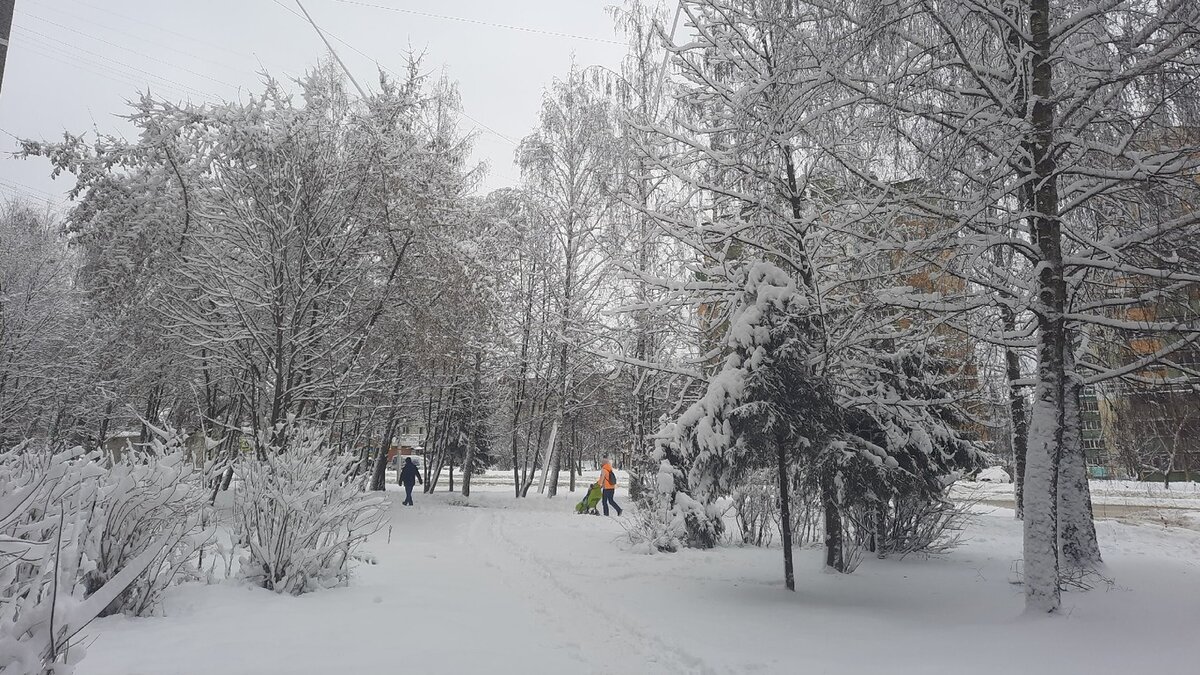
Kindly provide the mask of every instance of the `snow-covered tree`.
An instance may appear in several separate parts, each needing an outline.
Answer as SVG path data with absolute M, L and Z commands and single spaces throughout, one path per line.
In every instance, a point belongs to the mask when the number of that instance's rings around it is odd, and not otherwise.
M 555 404 L 547 456 L 548 496 L 555 496 L 563 460 L 560 440 L 574 388 L 583 384 L 585 369 L 579 358 L 580 328 L 597 308 L 596 300 L 603 294 L 603 275 L 598 273 L 605 263 L 597 241 L 609 203 L 606 193 L 615 178 L 614 154 L 610 146 L 614 143 L 611 103 L 594 92 L 581 72 L 573 68 L 564 80 L 556 80 L 544 94 L 538 129 L 522 141 L 517 154 L 529 197 L 535 203 L 535 217 L 545 218 L 555 246 L 551 262 L 554 288 L 552 299 L 557 313 L 553 349 L 556 354 L 552 379 L 555 384 Z
M 744 267 L 745 282 L 735 299 L 724 346 L 729 353 L 708 384 L 705 393 L 680 416 L 673 429 L 679 453 L 687 463 L 690 491 L 705 502 L 733 492 L 752 470 L 774 469 L 779 493 L 780 523 L 790 523 L 791 493 L 798 467 L 821 461 L 840 427 L 840 414 L 827 381 L 815 374 L 809 364 L 811 333 L 804 328 L 811 314 L 793 279 L 770 262 L 752 262 Z M 786 587 L 794 591 L 790 526 L 782 528 Z
M 853 568 L 847 550 L 875 529 L 854 526 L 849 516 L 869 507 L 882 519 L 898 497 L 942 501 L 946 477 L 979 461 L 970 443 L 953 426 L 956 417 L 939 411 L 959 403 L 953 395 L 915 386 L 919 378 L 905 372 L 898 356 L 908 354 L 908 366 L 923 361 L 916 346 L 928 341 L 932 326 L 879 300 L 879 291 L 903 284 L 926 263 L 919 257 L 897 259 L 880 234 L 906 227 L 894 218 L 877 217 L 871 206 L 889 196 L 838 159 L 838 153 L 870 154 L 876 148 L 869 139 L 852 132 L 858 113 L 844 99 L 854 92 L 833 79 L 815 50 L 840 58 L 849 45 L 829 38 L 829 12 L 792 3 L 690 3 L 680 4 L 687 36 L 668 46 L 680 82 L 676 86 L 677 119 L 646 126 L 653 134 L 645 147 L 649 162 L 673 184 L 650 212 L 659 226 L 693 254 L 689 279 L 662 280 L 660 287 L 686 302 L 703 337 L 694 372 L 709 371 L 708 382 L 720 382 L 721 362 L 732 348 L 728 341 L 737 322 L 746 265 L 771 264 L 793 281 L 800 314 L 790 328 L 801 333 L 791 348 L 807 352 L 791 358 L 797 373 L 806 368 L 805 383 L 788 403 L 791 416 L 810 406 L 827 425 L 824 443 L 807 455 L 788 459 L 789 471 L 819 493 L 826 533 L 827 565 L 840 571 Z M 698 494 L 702 501 L 732 491 L 734 484 L 706 478 L 712 467 L 668 457 L 673 469 L 684 472 L 687 485 L 713 485 Z M 689 434 L 689 424 L 675 424 L 675 434 Z M 920 472 L 914 481 L 900 479 L 911 471 Z M 808 390 L 822 392 L 822 397 L 805 397 Z
M 94 381 L 90 358 L 95 354 L 85 298 L 73 281 L 78 260 L 59 231 L 60 225 L 48 214 L 14 201 L 0 205 L 0 304 L 0 444 L 14 444 L 26 438 L 68 438 L 79 442 L 88 432 L 89 412 L 98 399 L 87 389 Z
M 894 150 L 869 162 L 845 153 L 839 157 L 893 196 L 883 210 L 916 212 L 949 225 L 924 241 L 944 250 L 951 241 L 959 254 L 938 268 L 970 282 L 957 297 L 908 297 L 907 306 L 933 311 L 965 332 L 1006 347 L 1034 347 L 1037 355 L 1023 494 L 1027 607 L 1035 612 L 1058 609 L 1063 569 L 1086 570 L 1100 564 L 1079 431 L 1078 392 L 1083 385 L 1126 376 L 1189 345 L 1194 334 L 1185 322 L 1129 321 L 1112 313 L 1183 291 L 1197 279 L 1167 254 L 1168 243 L 1195 226 L 1194 211 L 1168 208 L 1161 220 L 1132 210 L 1145 186 L 1180 202 L 1195 192 L 1196 142 L 1178 130 L 1195 123 L 1195 82 L 1177 75 L 1197 66 L 1197 8 L 1187 3 L 1144 1 L 1096 3 L 998 0 L 967 5 L 853 4 L 838 39 L 859 46 L 857 55 L 835 71 L 838 83 L 856 94 L 872 132 L 894 139 Z M 1083 347 L 1099 326 L 1176 334 L 1133 364 L 1101 364 Z M 980 331 L 979 310 L 997 304 L 1031 321 L 1010 321 L 1006 330 Z M 900 186 L 883 180 L 900 167 L 922 178 Z M 1010 249 L 1020 261 L 1005 269 L 997 265 L 996 249 Z M 1150 293 L 1128 292 L 1151 278 L 1162 284 Z
M 296 97 L 285 84 L 267 79 L 263 93 L 239 104 L 175 105 L 146 96 L 137 101 L 131 120 L 142 133 L 135 141 L 104 137 L 90 145 L 71 135 L 61 143 L 26 143 L 27 154 L 48 156 L 57 171 L 75 174 L 77 204 L 67 221 L 84 259 L 83 287 L 98 307 L 106 339 L 98 377 L 115 383 L 100 430 L 129 418 L 129 407 L 150 423 L 168 415 L 174 423 L 202 426 L 224 441 L 217 451 L 229 460 L 236 456 L 237 438 L 294 416 L 327 424 L 339 445 L 357 450 L 379 440 L 386 421 L 416 393 L 402 386 L 416 328 L 414 307 L 428 308 L 441 291 L 424 273 L 444 264 L 453 270 L 475 173 L 468 165 L 469 139 L 456 131 L 457 94 L 445 80 L 429 86 L 415 62 L 404 82 L 382 77 L 378 91 L 363 101 L 350 95 L 331 67 L 320 67 L 295 83 Z

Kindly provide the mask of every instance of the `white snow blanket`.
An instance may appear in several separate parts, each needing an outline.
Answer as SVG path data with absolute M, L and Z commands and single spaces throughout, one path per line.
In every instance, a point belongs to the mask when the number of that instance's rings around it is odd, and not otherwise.
M 1188 528 L 1097 522 L 1113 587 L 1065 594 L 1061 617 L 1023 616 L 1023 593 L 1011 582 L 1021 549 L 1020 528 L 1010 510 L 983 505 L 962 546 L 943 558 L 867 559 L 853 576 L 822 573 L 820 550 L 798 550 L 796 593 L 784 590 L 780 550 L 734 547 L 656 555 L 632 554 L 619 520 L 576 515 L 572 508 L 582 492 L 514 501 L 510 487 L 479 485 L 467 508 L 459 495 L 417 495 L 414 507 L 391 505 L 391 526 L 369 542 L 378 564 L 359 566 L 350 586 L 293 597 L 233 584 L 179 586 L 167 595 L 166 616 L 140 619 L 113 617 L 95 622 L 79 675 L 326 675 L 330 673 L 807 673 L 959 674 L 1194 672 L 1196 631 L 1200 622 L 1200 533 Z M 628 495 L 622 488 L 616 496 L 629 510 Z
M 980 482 L 997 483 L 1010 483 L 1011 479 L 1008 473 L 1001 467 L 988 467 L 977 475 L 976 480 Z

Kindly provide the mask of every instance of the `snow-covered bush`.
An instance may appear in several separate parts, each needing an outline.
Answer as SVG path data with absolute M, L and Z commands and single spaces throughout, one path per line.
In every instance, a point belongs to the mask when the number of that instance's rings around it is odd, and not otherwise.
M 743 544 L 758 546 L 769 546 L 779 525 L 778 489 L 771 484 L 768 472 L 758 472 L 754 479 L 735 491 L 733 497 L 733 511 Z
M 195 469 L 184 446 L 186 436 L 173 430 L 157 430 L 149 446 L 125 454 L 103 475 L 89 514 L 82 583 L 86 593 L 92 594 L 128 566 L 129 562 L 165 536 L 166 541 L 145 574 L 139 577 L 102 612 L 101 616 L 120 612 L 133 615 L 152 613 L 158 607 L 161 595 L 183 571 L 194 572 L 196 554 L 213 533 L 200 528 L 208 505 L 200 471 Z
M 83 627 L 112 608 L 149 607 L 163 586 L 163 575 L 173 569 L 167 562 L 181 535 L 173 510 L 148 519 L 144 515 L 171 503 L 172 489 L 150 490 L 147 481 L 131 477 L 142 472 L 131 470 L 118 479 L 99 462 L 97 457 L 77 449 L 55 454 L 45 447 L 26 444 L 0 452 L 0 673 L 68 674 L 83 655 L 83 648 L 71 642 Z M 100 565 L 105 547 L 121 547 L 120 554 Z M 133 488 L 134 495 L 126 499 L 121 486 Z
M 723 532 L 722 515 L 714 505 L 701 503 L 685 493 L 676 489 L 679 471 L 664 457 L 661 448 L 658 452 L 659 472 L 645 481 L 643 497 L 636 502 L 638 506 L 631 523 L 625 526 L 630 540 L 636 548 L 646 553 L 665 552 L 674 552 L 683 547 L 700 548 L 713 548 L 718 542 Z
M 878 552 L 881 556 L 888 555 L 907 555 L 911 553 L 936 554 L 945 552 L 957 546 L 965 523 L 971 517 L 970 503 L 958 503 L 947 500 L 930 502 L 925 500 L 900 498 L 896 500 L 888 513 L 883 529 Z
M 357 456 L 335 455 L 327 447 L 325 432 L 314 428 L 295 427 L 289 430 L 286 451 L 282 452 L 268 438 L 281 436 L 279 430 L 264 433 L 256 453 L 239 459 L 235 470 L 240 479 L 235 498 L 234 515 L 245 552 L 240 567 L 243 576 L 262 587 L 282 593 L 299 594 L 320 588 L 344 584 L 349 578 L 349 562 L 362 542 L 383 525 L 385 498 L 364 492 L 361 478 L 356 477 Z

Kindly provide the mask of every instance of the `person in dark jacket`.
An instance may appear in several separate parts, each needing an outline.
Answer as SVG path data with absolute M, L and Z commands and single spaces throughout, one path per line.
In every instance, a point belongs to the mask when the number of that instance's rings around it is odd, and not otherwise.
M 423 484 L 423 480 L 417 467 L 411 458 L 406 458 L 398 477 L 399 481 L 404 487 L 406 496 L 403 505 L 413 505 L 412 496 L 412 491 L 415 483 L 419 483 Z

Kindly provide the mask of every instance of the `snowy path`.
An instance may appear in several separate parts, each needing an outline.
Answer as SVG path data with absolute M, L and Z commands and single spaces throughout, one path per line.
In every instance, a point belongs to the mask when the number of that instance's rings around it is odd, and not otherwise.
M 574 583 L 509 533 L 503 516 L 492 512 L 487 518 L 476 519 L 474 524 L 481 533 L 472 538 L 478 550 L 485 551 L 486 562 L 514 585 L 527 588 L 525 608 L 539 618 L 548 629 L 561 633 L 566 646 L 585 655 L 590 663 L 608 665 L 613 672 L 642 672 L 648 667 L 657 672 L 712 672 L 701 660 L 675 646 L 665 643 L 646 627 L 611 606 L 612 589 L 606 586 Z
M 1020 589 L 1008 582 L 1019 547 L 1019 528 L 1002 509 L 981 516 L 962 547 L 943 559 L 868 561 L 851 577 L 820 573 L 820 551 L 798 552 L 797 594 L 782 590 L 779 549 L 728 548 L 652 556 L 630 553 L 617 521 L 571 513 L 573 498 L 516 500 L 501 490 L 476 493 L 470 508 L 455 504 L 448 495 L 420 496 L 416 507 L 392 506 L 392 527 L 369 545 L 379 564 L 359 567 L 352 586 L 291 598 L 233 584 L 180 586 L 168 597 L 167 616 L 144 619 L 111 618 L 95 623 L 90 651 L 78 670 L 79 675 L 180 675 L 423 673 L 822 673 L 1119 673 L 1160 668 L 1188 673 L 1195 662 L 1191 649 L 1200 621 L 1200 534 L 1184 529 L 1099 523 L 1114 586 L 1085 594 L 1068 594 L 1063 618 L 1022 618 Z

